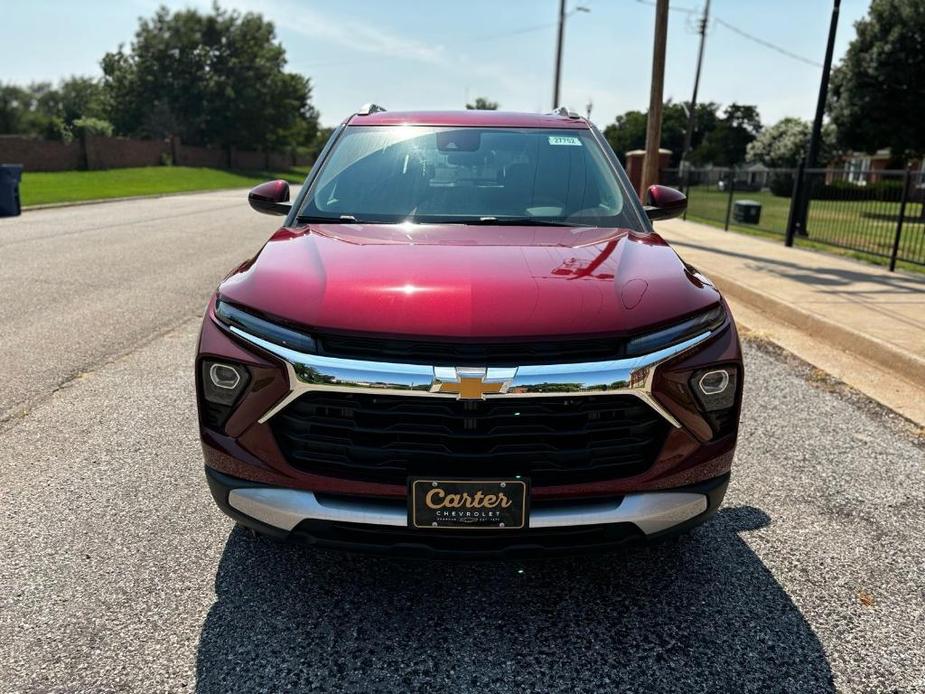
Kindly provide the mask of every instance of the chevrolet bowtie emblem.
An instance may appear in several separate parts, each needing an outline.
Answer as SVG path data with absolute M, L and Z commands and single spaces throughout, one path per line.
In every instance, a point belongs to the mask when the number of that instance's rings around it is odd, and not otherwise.
M 491 394 L 498 394 L 507 392 L 516 373 L 516 368 L 490 368 L 434 367 L 434 377 L 430 391 L 434 393 L 456 394 L 458 399 L 480 400 Z

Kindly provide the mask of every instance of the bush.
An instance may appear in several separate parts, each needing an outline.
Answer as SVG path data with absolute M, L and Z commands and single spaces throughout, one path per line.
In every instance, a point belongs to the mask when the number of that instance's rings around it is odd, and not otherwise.
M 108 121 L 103 119 L 88 117 L 82 117 L 77 119 L 73 123 L 73 132 L 83 135 L 113 136 L 113 125 Z
M 902 197 L 903 182 L 899 180 L 882 180 L 862 185 L 843 179 L 837 179 L 827 184 L 817 181 L 811 188 L 811 199 L 822 200 L 856 200 L 861 201 L 872 200 L 894 202 L 900 202 Z
M 47 140 L 66 142 L 71 142 L 74 138 L 72 130 L 67 125 L 61 117 L 57 116 L 52 116 L 45 124 L 43 131 L 43 135 Z
M 794 183 L 794 175 L 789 173 L 775 173 L 771 175 L 768 185 L 770 190 L 773 195 L 781 197 L 789 197 L 792 195 Z

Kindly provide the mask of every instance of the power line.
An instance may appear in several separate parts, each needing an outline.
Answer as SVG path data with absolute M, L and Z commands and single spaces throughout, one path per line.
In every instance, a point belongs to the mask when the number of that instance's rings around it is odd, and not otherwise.
M 821 68 L 822 64 L 781 47 L 752 34 L 714 15 L 713 22 L 722 26 L 742 37 L 788 57 L 812 66 Z M 467 38 L 468 43 L 478 43 L 531 33 L 550 29 L 556 27 L 557 22 L 529 26 L 505 32 Z M 383 60 L 381 56 L 342 61 L 328 61 L 304 65 L 309 68 L 349 65 L 360 63 L 377 62 Z M 680 6 L 669 6 L 670 10 L 693 16 L 700 14 L 700 9 Z M 635 0 L 640 4 L 655 6 L 654 0 Z M 565 14 L 570 17 L 577 10 L 573 9 Z
M 557 26 L 557 22 L 547 23 L 529 26 L 505 32 L 471 37 L 464 39 L 467 43 L 478 43 L 531 33 L 550 29 Z M 305 67 L 309 68 L 350 65 L 361 63 L 379 62 L 383 60 L 383 56 L 371 56 L 362 58 L 343 61 L 328 61 L 306 64 Z M 570 16 L 575 13 L 574 9 L 566 13 L 566 16 Z M 398 58 L 403 56 L 385 56 L 391 58 Z
M 714 21 L 741 36 L 765 47 L 778 52 L 788 57 L 816 67 L 823 67 L 822 64 L 799 55 L 751 34 L 715 16 Z
M 475 43 L 502 38 L 530 33 L 549 29 L 557 26 L 559 22 L 551 22 L 542 24 L 530 26 L 519 29 L 493 34 L 470 38 L 468 41 L 471 43 Z M 570 17 L 580 10 L 576 7 L 564 13 L 566 17 Z M 585 5 L 590 5 L 590 2 L 586 2 Z
M 810 65 L 821 68 L 822 64 L 792 52 L 782 47 L 765 40 L 746 31 L 718 17 L 714 17 L 714 22 L 726 28 L 744 38 L 791 58 Z M 684 13 L 690 15 L 694 15 L 699 14 L 699 10 L 692 8 L 671 6 L 670 10 Z M 639 3 L 651 6 L 655 6 L 654 0 L 635 0 Z
M 475 43 L 524 34 L 549 29 L 557 26 L 557 22 L 548 23 L 527 27 L 517 30 L 488 35 L 484 35 L 479 37 L 469 39 L 468 42 Z

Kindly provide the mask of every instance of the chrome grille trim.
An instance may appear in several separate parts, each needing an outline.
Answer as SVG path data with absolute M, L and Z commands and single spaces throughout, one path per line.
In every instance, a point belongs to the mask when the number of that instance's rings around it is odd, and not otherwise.
M 713 331 L 706 331 L 681 343 L 642 356 L 597 362 L 538 365 L 526 365 L 514 368 L 486 367 L 483 378 L 484 382 L 503 381 L 506 387 L 504 392 L 484 394 L 484 398 L 556 397 L 609 394 L 634 396 L 642 400 L 677 429 L 682 425 L 657 401 L 652 392 L 655 370 L 659 365 L 702 343 L 710 337 Z M 273 343 L 248 333 L 234 326 L 224 326 L 233 334 L 284 361 L 289 377 L 290 392 L 262 415 L 258 421 L 264 423 L 303 393 L 310 391 L 327 391 L 446 398 L 459 397 L 451 393 L 433 392 L 433 388 L 448 378 L 447 367 L 346 359 L 299 352 Z

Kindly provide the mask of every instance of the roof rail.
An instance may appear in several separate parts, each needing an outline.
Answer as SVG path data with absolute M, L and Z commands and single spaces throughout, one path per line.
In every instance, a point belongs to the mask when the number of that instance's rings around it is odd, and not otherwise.
M 379 112 L 384 112 L 387 110 L 385 108 L 373 103 L 366 103 L 357 111 L 357 115 L 363 116 L 368 115 Z
M 552 111 L 549 115 L 557 115 L 562 117 L 566 117 L 572 119 L 578 119 L 581 117 L 579 113 L 570 109 L 565 106 L 559 106 Z

